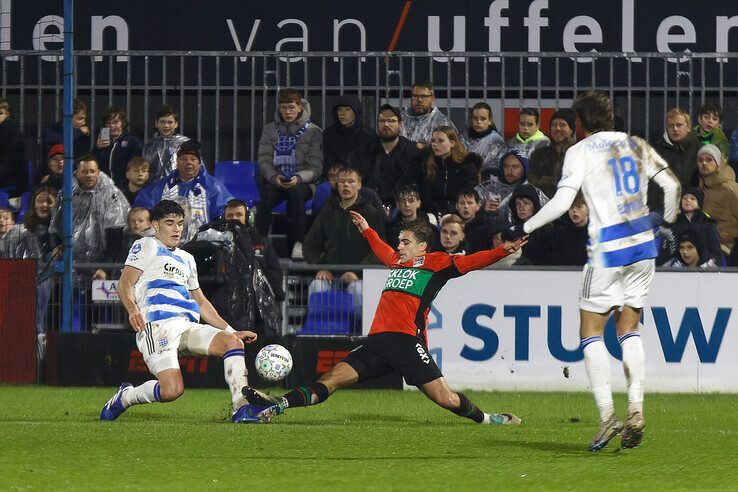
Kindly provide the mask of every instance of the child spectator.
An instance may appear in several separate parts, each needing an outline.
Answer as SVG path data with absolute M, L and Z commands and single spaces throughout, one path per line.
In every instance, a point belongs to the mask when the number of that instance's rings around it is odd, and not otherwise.
M 81 98 L 75 98 L 73 102 L 73 114 L 72 118 L 73 134 L 73 159 L 75 160 L 88 152 L 91 146 L 90 131 L 88 124 L 88 109 L 86 103 Z M 46 126 L 42 131 L 42 156 L 47 156 L 51 148 L 57 145 L 63 145 L 63 121 L 59 121 Z M 46 169 L 40 168 L 37 175 L 42 176 L 46 175 Z
M 122 191 L 130 203 L 133 204 L 140 190 L 146 185 L 149 180 L 150 174 L 150 168 L 149 161 L 143 157 L 139 156 L 133 158 L 128 162 L 125 175 L 127 180 L 127 186 Z
M 12 119 L 11 111 L 7 100 L 0 98 L 0 191 L 4 191 L 12 198 L 20 197 L 27 189 L 27 167 L 25 159 L 25 142 L 18 126 Z
M 420 211 L 422 203 L 418 187 L 414 185 L 405 185 L 397 192 L 396 197 L 397 214 L 394 219 L 389 222 L 386 228 L 387 233 L 386 241 L 393 249 L 397 249 L 399 242 L 399 235 L 401 231 L 406 229 L 410 223 L 417 221 L 421 221 L 430 223 L 430 217 L 436 218 L 433 215 Z M 435 246 L 439 242 L 436 240 L 434 245 L 429 245 L 429 250 L 435 250 Z M 433 231 L 437 231 L 434 223 Z
M 119 189 L 125 189 L 127 182 L 125 177 L 126 167 L 131 158 L 142 155 L 142 143 L 138 138 L 129 133 L 129 123 L 124 109 L 112 106 L 106 109 L 102 118 L 102 128 L 91 153 L 98 157 L 101 171 L 108 175 Z M 107 130 L 110 138 L 105 138 L 102 130 Z
M 554 225 L 547 237 L 549 259 L 548 264 L 553 265 L 584 265 L 588 259 L 587 249 L 588 235 L 589 211 L 583 196 L 580 192 L 574 200 L 567 213 Z
M 540 131 L 540 116 L 538 110 L 534 108 L 527 107 L 520 110 L 518 131 L 514 137 L 506 142 L 507 149 L 518 149 L 522 151 L 525 157 L 529 159 L 534 150 L 549 143 L 548 137 Z
M 481 210 L 481 202 L 478 193 L 472 189 L 462 189 L 456 201 L 456 209 L 459 215 L 464 222 L 464 233 L 466 242 L 468 246 L 467 253 L 472 253 L 483 250 L 490 249 L 491 244 L 493 221 L 491 217 Z
M 719 149 L 721 153 L 723 162 L 728 163 L 729 147 L 727 138 L 721 126 L 722 122 L 723 112 L 722 108 L 718 105 L 713 103 L 705 103 L 700 109 L 698 116 L 698 124 L 694 126 L 694 130 L 698 135 L 699 139 L 703 145 L 710 144 L 716 145 Z
M 357 95 L 347 94 L 339 97 L 332 109 L 334 123 L 326 128 L 323 134 L 323 146 L 324 168 L 337 164 L 352 167 L 358 169 L 362 176 L 372 176 L 373 156 L 375 148 L 378 144 L 376 135 L 363 124 L 363 107 Z
M 688 229 L 700 235 L 709 257 L 713 259 L 720 266 L 723 262 L 723 256 L 720 244 L 720 237 L 716 223 L 711 217 L 701 210 L 706 196 L 700 189 L 693 187 L 687 187 L 682 190 L 680 205 L 680 211 L 674 223 L 669 227 L 673 234 L 673 241 L 664 241 L 662 254 L 669 259 L 675 255 L 679 246 L 675 241 Z
M 510 215 L 511 219 L 510 223 L 514 225 L 524 223 L 540 210 L 541 206 L 540 197 L 540 192 L 532 184 L 520 184 L 514 188 L 510 198 Z M 552 226 L 548 225 L 534 231 L 529 236 L 528 242 L 523 248 L 522 258 L 515 264 L 522 264 L 545 265 L 549 264 L 550 260 L 548 252 L 548 236 Z
M 142 155 L 150 163 L 150 174 L 154 180 L 165 177 L 177 169 L 177 153 L 182 144 L 190 138 L 176 132 L 179 126 L 179 120 L 177 111 L 170 105 L 164 104 L 157 111 L 154 122 L 156 130 L 152 138 L 143 148 Z
M 468 246 L 465 242 L 464 226 L 464 222 L 459 216 L 452 214 L 448 214 L 442 218 L 440 230 L 440 241 L 441 249 L 447 253 L 463 255 L 467 253 Z
M 678 252 L 675 257 L 664 265 L 665 267 L 680 268 L 709 268 L 717 266 L 714 260 L 710 258 L 700 233 L 690 228 L 684 229 L 678 237 L 679 245 Z
M 63 184 L 64 154 L 64 147 L 60 144 L 56 144 L 49 149 L 47 157 L 48 174 L 47 174 L 40 179 L 40 183 L 44 185 L 49 186 L 58 190 L 62 188 Z
M 498 132 L 492 116 L 492 109 L 486 102 L 479 102 L 472 107 L 468 115 L 468 125 L 466 137 L 464 143 L 468 150 L 475 153 L 480 156 L 483 162 L 482 167 L 482 176 L 487 176 L 491 174 L 497 175 L 499 172 L 499 160 L 500 154 L 505 145 L 504 139 Z
M 101 262 L 110 263 L 124 263 L 134 242 L 144 236 L 146 231 L 151 227 L 150 213 L 147 209 L 140 207 L 135 207 L 130 210 L 127 215 L 126 227 L 109 229 L 105 231 L 106 237 L 106 248 Z M 98 279 L 107 279 L 107 273 L 104 269 L 99 269 L 94 272 L 93 278 Z

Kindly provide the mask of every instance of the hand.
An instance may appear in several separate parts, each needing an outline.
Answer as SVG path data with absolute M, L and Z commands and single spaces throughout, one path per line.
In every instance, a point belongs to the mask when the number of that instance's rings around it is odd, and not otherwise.
M 110 140 L 106 139 L 103 139 L 99 136 L 96 142 L 96 146 L 98 149 L 102 149 L 106 148 L 110 146 Z
M 300 182 L 298 176 L 294 175 L 289 181 L 285 181 L 284 184 L 285 188 L 288 189 L 295 187 Z
M 279 175 L 277 175 L 274 182 L 275 185 L 280 188 L 285 189 L 287 188 L 286 185 L 287 182 L 283 176 Z
M 416 145 L 416 146 L 419 150 L 423 150 L 426 146 L 427 145 L 421 142 L 417 142 Z
M 244 330 L 246 331 L 235 331 L 234 335 L 248 344 L 252 343 L 256 341 L 258 337 L 258 336 L 255 332 Z
M 333 276 L 331 272 L 327 270 L 319 270 L 316 274 L 316 279 L 319 280 L 323 280 L 328 282 L 332 282 L 333 280 Z
M 83 126 L 79 128 L 81 132 L 85 135 L 89 135 L 90 131 L 88 126 Z
M 512 242 L 508 241 L 500 245 L 509 253 L 514 253 L 524 246 L 528 241 L 528 235 L 526 235 L 520 238 L 519 238 Z
M 497 213 L 499 209 L 500 203 L 499 201 L 494 199 L 488 198 L 485 202 L 484 207 L 484 211 L 490 213 Z
M 340 278 L 341 282 L 348 284 L 353 282 L 359 280 L 358 276 L 355 273 L 351 272 L 345 272 Z
M 138 309 L 129 315 L 129 321 L 135 332 L 139 332 L 143 330 L 146 324 L 144 319 L 142 315 Z
M 358 230 L 362 233 L 370 227 L 367 222 L 362 215 L 354 211 L 350 211 L 352 222 L 357 226 Z
M 94 273 L 93 275 L 93 279 L 96 280 L 105 280 L 107 279 L 107 275 L 105 271 L 101 269 L 97 269 Z

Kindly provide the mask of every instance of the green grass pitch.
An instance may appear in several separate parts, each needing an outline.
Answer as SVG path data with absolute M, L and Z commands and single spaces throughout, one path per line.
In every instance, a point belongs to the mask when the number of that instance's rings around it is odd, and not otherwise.
M 227 390 L 188 390 L 178 402 L 133 407 L 116 422 L 98 422 L 100 408 L 113 392 L 112 388 L 61 388 L 30 386 L 0 386 L 0 489 L 77 490 L 125 488 L 175 490 L 229 489 L 254 490 L 408 490 L 629 489 L 738 489 L 738 395 L 647 395 L 645 440 L 639 449 L 619 450 L 619 438 L 597 454 L 584 450 L 596 427 L 595 409 L 589 394 L 467 392 L 468 397 L 486 411 L 512 411 L 525 421 L 520 428 L 475 425 L 435 406 L 418 392 L 342 390 L 325 403 L 311 408 L 292 409 L 265 425 L 233 425 L 227 420 L 229 401 Z M 622 413 L 625 395 L 616 395 Z

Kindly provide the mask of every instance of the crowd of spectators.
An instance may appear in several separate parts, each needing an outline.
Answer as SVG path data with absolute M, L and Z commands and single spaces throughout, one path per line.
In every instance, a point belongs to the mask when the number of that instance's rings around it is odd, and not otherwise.
M 88 108 L 80 98 L 74 101 L 74 183 L 72 189 L 75 261 L 85 263 L 121 263 L 129 245 L 148 231 L 148 210 L 162 199 L 176 199 L 187 212 L 183 243 L 191 240 L 230 211 L 243 212 L 242 224 L 253 228 L 255 241 L 270 250 L 275 206 L 286 200 L 288 250 L 292 259 L 314 264 L 353 265 L 377 261 L 351 223 L 349 211 L 358 210 L 388 243 L 395 246 L 400 229 L 417 220 L 431 223 L 437 231 L 435 247 L 456 254 L 468 254 L 500 244 L 509 225 L 525 222 L 555 194 L 565 155 L 577 138 L 577 120 L 570 108 L 557 108 L 544 130 L 537 108 L 521 108 L 514 136 L 506 141 L 497 130 L 490 104 L 478 102 L 468 110 L 467 127 L 461 132 L 435 103 L 435 91 L 430 83 L 414 83 L 408 109 L 382 104 L 371 118 L 367 116 L 359 96 L 348 94 L 337 97 L 324 131 L 312 121 L 311 104 L 295 89 L 280 90 L 274 120 L 263 127 L 258 149 L 260 199 L 254 215 L 243 201 L 235 201 L 225 184 L 208 173 L 200 143 L 178 133 L 178 112 L 166 103 L 154 114 L 154 132 L 146 145 L 130 131 L 125 109 L 110 106 L 103 112 L 99 135 L 90 135 Z M 734 168 L 738 165 L 738 128 L 728 139 L 722 128 L 722 108 L 709 102 L 700 108 L 694 127 L 689 114 L 678 107 L 665 113 L 663 130 L 649 140 L 682 183 L 681 215 L 665 235 L 659 264 L 678 268 L 737 265 L 738 187 Z M 62 177 L 64 166 L 61 121 L 45 126 L 40 137 L 40 154 L 44 159 L 36 168 L 29 190 L 24 140 L 6 101 L 0 99 L 0 190 L 8 200 L 0 210 L 0 257 L 33 257 L 46 261 L 59 257 Z M 506 265 L 581 265 L 586 263 L 588 209 L 580 196 L 558 223 L 536 231 L 522 251 L 505 260 Z M 321 268 L 310 286 L 313 293 L 339 283 L 339 273 Z M 360 271 L 341 271 L 340 282 L 348 291 L 361 292 Z M 660 210 L 663 198 L 651 186 L 648 199 L 651 209 Z M 94 278 L 107 278 L 107 271 L 97 268 Z M 23 211 L 23 194 L 30 196 Z

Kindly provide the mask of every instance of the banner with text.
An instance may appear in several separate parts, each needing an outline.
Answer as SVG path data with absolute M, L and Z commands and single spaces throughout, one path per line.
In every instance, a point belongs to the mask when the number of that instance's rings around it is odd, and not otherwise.
M 581 271 L 522 271 L 484 270 L 449 281 L 433 303 L 428 326 L 429 349 L 451 386 L 457 388 L 513 390 L 587 390 L 588 381 L 579 340 L 578 293 L 580 289 Z M 738 324 L 732 310 L 738 307 L 735 291 L 738 273 L 682 272 L 657 272 L 642 319 L 642 337 L 646 355 L 646 391 L 673 392 L 738 392 Z M 387 278 L 387 270 L 364 270 L 363 285 L 363 330 L 368 333 L 381 292 Z M 625 389 L 620 350 L 612 317 L 606 329 L 605 341 L 612 358 L 613 387 L 616 391 Z

